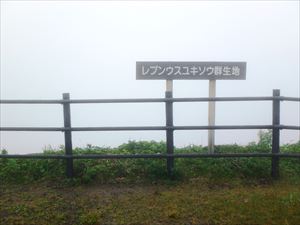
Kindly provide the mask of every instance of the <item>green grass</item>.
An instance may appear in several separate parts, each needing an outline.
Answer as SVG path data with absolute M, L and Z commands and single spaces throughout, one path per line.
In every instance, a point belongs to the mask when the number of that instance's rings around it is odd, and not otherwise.
M 75 178 L 70 180 L 65 177 L 65 160 L 59 160 L 0 159 L 0 224 L 39 224 L 117 225 L 121 224 L 136 225 L 162 225 L 166 224 L 179 225 L 227 225 L 231 224 L 256 225 L 299 225 L 300 217 L 300 159 L 280 159 L 280 180 L 275 181 L 271 179 L 270 174 L 271 160 L 266 158 L 221 158 L 219 159 L 176 159 L 174 177 L 169 179 L 166 172 L 166 161 L 162 159 L 83 160 L 74 160 Z M 103 148 L 89 145 L 85 148 L 74 148 L 74 154 L 128 154 L 143 153 L 150 154 L 161 153 L 166 151 L 164 142 L 138 142 L 132 141 L 115 148 Z M 230 145 L 216 146 L 216 152 L 224 153 L 245 152 L 270 152 L 270 144 L 251 144 L 247 146 Z M 199 146 L 189 146 L 184 148 L 176 148 L 175 153 L 207 153 L 207 148 Z M 300 143 L 281 146 L 281 152 L 300 153 Z M 63 148 L 56 150 L 45 150 L 43 154 L 64 154 Z
M 256 183 L 244 184 L 240 180 L 214 181 L 204 178 L 199 178 L 183 182 L 152 184 L 100 184 L 72 186 L 44 182 L 40 183 L 21 185 L 0 185 L 0 224 L 48 224 L 109 225 L 125 224 L 130 225 L 163 225 L 167 224 L 178 225 L 184 224 L 211 225 L 229 225 L 236 224 L 251 225 L 255 224 L 282 225 L 298 225 L 300 220 L 300 191 L 299 186 L 283 182 L 279 182 L 263 184 Z

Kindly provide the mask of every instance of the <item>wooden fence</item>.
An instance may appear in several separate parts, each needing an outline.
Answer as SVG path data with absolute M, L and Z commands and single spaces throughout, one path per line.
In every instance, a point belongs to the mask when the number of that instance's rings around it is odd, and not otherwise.
M 69 93 L 63 93 L 63 100 L 0 100 L 0 104 L 60 104 L 63 106 L 64 122 L 64 127 L 0 127 L 0 131 L 59 131 L 64 132 L 65 140 L 65 155 L 25 154 L 27 155 L 9 154 L 0 154 L 0 158 L 47 159 L 66 159 L 66 174 L 69 178 L 73 177 L 73 159 L 111 159 L 134 158 L 161 158 L 166 160 L 168 174 L 171 175 L 174 170 L 174 158 L 202 158 L 255 157 L 271 157 L 272 161 L 271 168 L 271 175 L 274 179 L 279 177 L 279 160 L 281 157 L 300 158 L 300 154 L 290 153 L 280 153 L 280 130 L 284 129 L 295 130 L 300 130 L 300 126 L 288 126 L 280 124 L 280 101 L 293 101 L 300 102 L 300 98 L 280 96 L 280 90 L 274 89 L 273 96 L 265 97 L 226 97 L 204 98 L 173 98 L 172 92 L 165 92 L 165 98 L 120 99 L 88 99 L 76 100 L 70 99 Z M 180 102 L 208 102 L 211 101 L 273 101 L 273 114 L 272 112 L 273 121 L 271 125 L 234 125 L 212 126 L 174 126 L 173 121 L 173 103 Z M 209 153 L 205 154 L 201 153 L 178 154 L 174 154 L 174 130 L 210 130 L 213 129 L 272 129 L 272 153 Z M 166 126 L 139 126 L 107 127 L 71 127 L 71 115 L 70 104 L 83 104 L 85 103 L 165 103 Z M 156 154 L 114 154 L 100 155 L 95 154 L 83 155 L 72 155 L 72 132 L 81 131 L 138 131 L 140 130 L 166 130 L 166 145 L 167 149 L 166 153 Z

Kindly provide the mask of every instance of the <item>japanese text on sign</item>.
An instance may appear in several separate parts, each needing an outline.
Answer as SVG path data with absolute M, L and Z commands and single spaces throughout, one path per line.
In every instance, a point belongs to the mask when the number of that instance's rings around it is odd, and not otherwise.
M 246 79 L 246 62 L 137 62 L 136 67 L 137 79 L 186 79 Z

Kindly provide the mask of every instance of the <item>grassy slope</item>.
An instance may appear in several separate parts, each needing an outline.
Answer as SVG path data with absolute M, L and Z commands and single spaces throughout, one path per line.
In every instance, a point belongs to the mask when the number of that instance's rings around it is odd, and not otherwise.
M 134 224 L 138 225 L 149 224 L 208 224 L 212 225 L 221 224 L 234 224 L 253 225 L 257 224 L 300 225 L 300 159 L 280 159 L 281 180 L 275 183 L 270 180 L 271 159 L 257 159 L 175 159 L 175 180 L 171 181 L 166 177 L 165 160 L 75 160 L 74 165 L 76 178 L 71 182 L 65 178 L 65 165 L 63 160 L 30 160 L 0 159 L 0 224 L 108 224 Z M 106 149 L 90 146 L 85 149 L 75 149 L 74 154 L 110 154 L 115 153 L 124 154 L 165 152 L 165 143 L 149 142 L 130 142 L 115 149 Z M 216 151 L 221 153 L 234 152 L 270 152 L 269 146 L 251 145 L 243 147 L 235 145 L 229 146 L 217 146 Z M 200 146 L 192 146 L 176 150 L 176 152 L 195 152 L 202 153 L 208 150 Z M 300 143 L 282 146 L 281 152 L 300 152 Z M 63 150 L 45 151 L 45 154 L 62 154 Z
M 147 224 L 222 224 L 252 224 L 281 224 L 298 225 L 300 220 L 300 191 L 299 186 L 286 183 L 264 184 L 242 184 L 238 181 L 214 181 L 201 178 L 193 179 L 188 182 L 152 184 L 100 184 L 73 186 L 64 185 L 60 186 L 48 183 L 41 183 L 22 185 L 0 185 L 0 224 L 104 224 L 134 224 L 138 225 Z

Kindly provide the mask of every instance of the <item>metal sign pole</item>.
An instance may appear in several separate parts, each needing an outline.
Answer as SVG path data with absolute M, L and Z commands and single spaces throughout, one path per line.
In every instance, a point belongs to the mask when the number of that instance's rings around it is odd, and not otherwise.
M 173 92 L 173 80 L 166 80 L 166 91 L 169 92 Z
M 208 110 L 208 125 L 210 126 L 214 126 L 215 124 L 215 101 L 209 101 Z M 213 153 L 214 152 L 215 138 L 215 130 L 208 130 L 208 149 L 209 153 Z M 216 97 L 216 80 L 209 80 L 209 98 Z
M 172 155 L 174 154 L 174 136 L 173 138 L 174 133 L 173 129 L 167 128 L 166 133 L 166 140 L 167 154 Z M 173 102 L 166 102 L 166 127 L 172 127 L 173 125 Z M 171 80 L 167 80 L 166 83 L 166 88 L 165 97 L 168 98 L 172 98 L 173 96 L 173 81 Z M 170 157 L 168 157 L 167 160 L 167 169 L 168 175 L 171 177 L 173 175 L 174 163 L 174 158 Z

